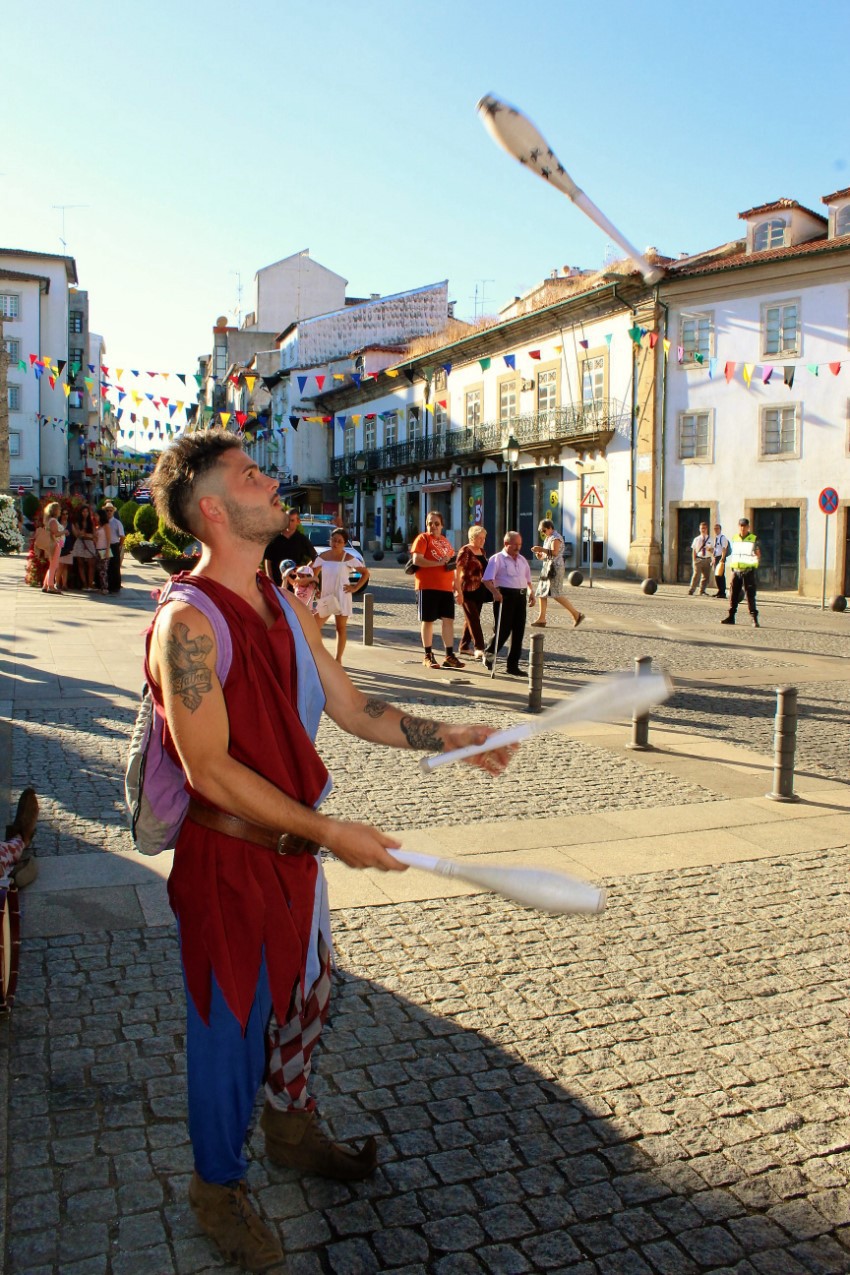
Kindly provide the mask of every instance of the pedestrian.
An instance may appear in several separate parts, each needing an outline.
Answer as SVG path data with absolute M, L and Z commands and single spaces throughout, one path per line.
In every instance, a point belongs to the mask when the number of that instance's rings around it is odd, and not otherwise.
M 571 614 L 576 628 L 585 617 L 564 595 L 565 566 L 563 537 L 555 530 L 554 523 L 548 519 L 543 519 L 537 529 L 543 543 L 532 547 L 532 552 L 536 558 L 543 561 L 539 580 L 535 593 L 538 600 L 539 612 L 532 622 L 532 627 L 546 627 L 547 599 L 552 598 Z
M 318 589 L 318 581 L 312 567 L 305 565 L 294 569 L 295 577 L 293 592 L 296 598 L 314 615 L 315 607 Z
M 455 573 L 455 597 L 462 607 L 466 619 L 458 648 L 459 653 L 473 654 L 474 658 L 483 662 L 485 642 L 481 622 L 481 614 L 484 603 L 491 603 L 491 594 L 481 579 L 488 560 L 484 547 L 487 531 L 480 523 L 469 527 L 467 544 L 458 552 Z
M 101 594 L 105 596 L 108 592 L 108 580 L 109 562 L 111 557 L 110 540 L 110 514 L 108 509 L 104 507 L 97 511 L 97 526 L 95 530 L 95 541 L 97 556 L 96 564 L 98 587 Z
M 510 639 L 506 672 L 512 676 L 523 676 L 519 663 L 523 641 L 528 606 L 533 605 L 534 595 L 529 564 L 521 555 L 522 538 L 516 530 L 505 533 L 503 550 L 489 560 L 482 579 L 494 598 L 494 636 L 486 648 L 485 665 L 491 670 L 501 648 Z
M 74 534 L 74 543 L 72 555 L 77 571 L 81 590 L 93 590 L 97 554 L 95 542 L 95 528 L 90 507 L 84 504 L 72 517 L 72 530 Z
M 744 517 L 739 520 L 739 533 L 733 537 L 727 557 L 727 563 L 732 572 L 732 580 L 728 614 L 720 623 L 734 625 L 736 612 L 741 599 L 742 592 L 746 594 L 748 608 L 754 628 L 760 627 L 757 606 L 757 570 L 761 552 L 760 546 L 756 535 L 750 531 L 749 519 Z
M 277 534 L 265 548 L 263 556 L 266 573 L 279 585 L 281 584 L 281 560 L 292 559 L 296 566 L 309 565 L 315 561 L 317 552 L 308 537 L 300 528 L 300 515 L 296 509 L 283 510 L 285 530 Z
M 204 595 L 204 610 L 174 596 L 158 611 L 148 636 L 146 675 L 156 709 L 164 721 L 164 747 L 185 772 L 190 803 L 179 833 L 168 888 L 178 923 L 187 997 L 187 1073 L 190 1135 L 195 1165 L 188 1196 L 197 1220 L 227 1259 L 255 1272 L 283 1260 L 278 1236 L 262 1222 L 248 1199 L 244 1147 L 258 1087 L 265 1081 L 265 1104 L 261 1120 L 267 1155 L 277 1164 L 342 1180 L 362 1180 L 377 1167 L 377 1147 L 371 1138 L 358 1150 L 332 1141 L 322 1130 L 307 1085 L 313 1050 L 328 1012 L 332 956 L 328 900 L 318 848 L 322 845 L 351 868 L 401 869 L 389 850 L 399 842 L 371 825 L 322 816 L 317 809 L 333 783 L 313 743 L 323 709 L 346 731 L 371 743 L 437 752 L 487 740 L 492 728 L 415 718 L 358 690 L 326 650 L 315 623 L 256 566 L 261 552 L 282 524 L 276 480 L 264 476 L 227 430 L 186 434 L 161 454 L 151 484 L 155 506 L 167 525 L 197 536 L 204 547 L 200 562 L 182 586 Z M 228 628 L 232 660 L 224 685 L 217 679 L 215 630 L 204 612 L 211 601 Z M 490 775 L 502 772 L 513 750 L 501 749 L 472 758 Z
M 73 528 L 74 510 L 70 508 L 65 527 L 65 534 L 58 562 L 56 576 L 56 588 L 62 592 L 68 592 L 69 578 L 74 561 L 75 534 Z
M 46 505 L 43 512 L 43 523 L 46 527 L 50 538 L 50 547 L 48 567 L 42 586 L 42 592 L 57 594 L 61 592 L 56 583 L 56 578 L 59 566 L 59 560 L 65 540 L 65 528 L 60 520 L 61 508 L 59 502 L 53 501 Z
M 716 598 L 726 599 L 726 560 L 729 550 L 729 540 L 722 532 L 721 524 L 715 523 L 714 528 L 713 548 L 714 560 L 714 575 L 717 588 Z
M 121 569 L 125 531 L 123 525 L 117 516 L 114 504 L 110 501 L 106 501 L 103 507 L 109 514 L 108 528 L 110 541 L 109 547 L 110 551 L 108 562 L 108 590 L 111 595 L 120 592 L 122 586 Z
M 426 517 L 426 531 L 416 537 L 411 547 L 411 555 L 416 568 L 415 579 L 423 654 L 423 664 L 430 669 L 439 669 L 440 665 L 432 650 L 434 623 L 439 620 L 445 652 L 442 668 L 460 669 L 465 666 L 454 653 L 454 624 L 455 558 L 453 547 L 443 533 L 443 516 L 433 509 Z
M 713 559 L 713 543 L 709 534 L 709 527 L 707 522 L 701 522 L 700 527 L 700 533 L 692 542 L 691 550 L 692 554 L 692 573 L 688 593 L 691 597 L 699 586 L 700 597 L 705 595 L 710 578 Z
M 320 555 L 320 595 L 316 604 L 316 621 L 320 630 L 327 619 L 333 616 L 336 630 L 336 661 L 341 664 L 343 654 L 347 641 L 347 622 L 353 612 L 352 595 L 356 588 L 361 587 L 368 581 L 369 571 L 353 554 L 346 552 L 347 534 L 341 527 L 332 531 L 330 548 Z M 357 585 L 351 584 L 351 576 L 358 572 L 360 577 Z

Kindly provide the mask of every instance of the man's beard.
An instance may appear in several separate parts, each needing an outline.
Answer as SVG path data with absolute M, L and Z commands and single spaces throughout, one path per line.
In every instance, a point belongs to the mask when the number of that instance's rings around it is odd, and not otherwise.
M 224 498 L 223 503 L 228 516 L 231 531 L 235 537 L 246 542 L 267 545 L 274 536 L 285 530 L 283 519 L 283 512 L 279 507 L 269 506 L 267 510 L 257 509 L 247 510 L 239 503 L 229 498 Z

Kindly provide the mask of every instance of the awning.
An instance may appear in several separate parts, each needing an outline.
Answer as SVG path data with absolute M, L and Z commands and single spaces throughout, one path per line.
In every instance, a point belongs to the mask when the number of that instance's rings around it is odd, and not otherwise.
M 439 493 L 453 490 L 454 484 L 450 481 L 444 481 L 442 482 L 435 482 L 423 484 L 420 490 L 426 493 Z

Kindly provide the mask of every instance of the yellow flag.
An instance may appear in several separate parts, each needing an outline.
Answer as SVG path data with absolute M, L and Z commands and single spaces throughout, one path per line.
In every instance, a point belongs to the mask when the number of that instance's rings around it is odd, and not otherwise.
M 116 378 L 118 381 L 122 380 L 124 368 L 116 368 Z
M 749 388 L 755 365 L 746 363 L 744 363 L 742 372 L 743 378 Z
M 671 343 L 669 339 L 663 339 L 663 346 L 665 358 L 669 355 L 669 352 L 671 347 Z
M 389 369 L 385 369 L 385 375 L 390 378 L 396 378 L 399 374 L 398 370 Z
M 222 427 L 226 427 L 231 417 L 232 413 L 220 413 L 220 419 Z
M 360 415 L 351 415 L 351 419 L 355 426 L 356 426 L 360 423 L 361 417 Z
M 66 398 L 68 398 L 71 392 L 71 388 L 68 384 L 63 384 L 63 390 Z
M 345 381 L 345 375 L 341 373 L 333 374 L 333 380 L 338 381 Z
M 160 374 L 161 378 L 167 380 L 170 373 L 166 372 L 161 372 Z
M 246 374 L 244 378 L 249 390 L 249 394 L 253 393 L 253 388 L 257 378 L 255 375 L 250 375 Z
M 131 396 L 135 404 L 139 405 L 138 404 L 142 402 L 142 396 L 136 391 L 131 392 Z
M 434 412 L 434 406 L 430 403 L 425 403 L 425 411 L 432 413 Z
M 553 348 L 555 352 L 560 353 L 563 351 L 563 346 L 559 345 L 555 345 Z
M 183 410 L 184 406 L 184 402 L 180 401 L 178 401 L 176 405 L 177 411 L 180 412 Z

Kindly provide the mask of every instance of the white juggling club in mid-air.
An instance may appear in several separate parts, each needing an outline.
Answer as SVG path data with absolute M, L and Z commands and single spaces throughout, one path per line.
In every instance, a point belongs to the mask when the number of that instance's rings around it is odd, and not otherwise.
M 478 103 L 476 108 L 485 127 L 498 145 L 568 198 L 611 238 L 635 262 L 647 283 L 653 283 L 662 277 L 662 270 L 650 263 L 626 238 L 576 184 L 535 126 L 521 111 L 492 95 L 485 95 Z
M 537 735 L 584 722 L 614 721 L 634 715 L 640 715 L 668 699 L 674 687 L 667 675 L 659 673 L 637 676 L 627 673 L 620 673 L 598 679 L 584 686 L 571 697 L 555 705 L 540 716 L 496 732 L 481 745 L 470 745 L 420 760 L 420 766 L 426 774 L 441 766 L 464 760 L 501 747 L 521 742 Z
M 398 849 L 388 851 L 392 856 L 404 864 L 443 876 L 457 878 L 503 896 L 524 906 L 556 914 L 597 914 L 605 909 L 605 890 L 562 872 L 533 867 L 506 867 L 488 864 L 471 863 Z

